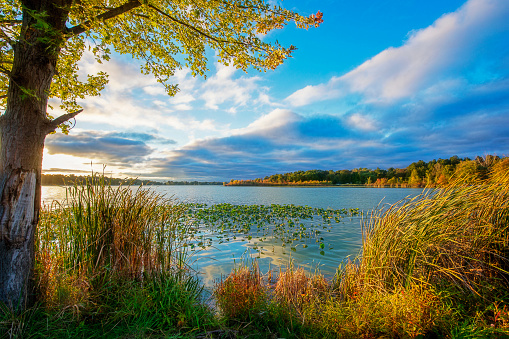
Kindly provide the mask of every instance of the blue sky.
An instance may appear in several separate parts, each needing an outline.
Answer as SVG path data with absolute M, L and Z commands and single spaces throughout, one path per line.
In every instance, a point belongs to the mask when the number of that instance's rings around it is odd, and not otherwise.
M 174 97 L 165 96 L 163 86 L 139 72 L 139 62 L 120 55 L 102 65 L 96 64 L 90 55 L 85 55 L 79 66 L 82 75 L 105 69 L 111 80 L 100 97 L 90 97 L 81 102 L 84 112 L 77 117 L 76 125 L 69 135 L 55 134 L 47 137 L 43 165 L 44 173 L 89 173 L 92 163 L 95 170 L 102 169 L 103 163 L 113 175 L 172 180 L 228 181 L 232 179 L 246 179 L 299 170 L 405 167 L 413 161 L 492 154 L 509 156 L 509 0 L 432 1 L 396 0 L 327 0 L 321 1 L 287 0 L 282 3 L 285 7 L 306 15 L 322 11 L 324 22 L 318 29 L 300 30 L 290 25 L 281 30 L 271 32 L 265 39 L 299 47 L 292 57 L 275 71 L 262 73 L 251 70 L 247 73 L 217 64 L 211 55 L 207 79 L 193 78 L 186 68 L 177 72 L 174 81 L 179 84 L 180 92 Z

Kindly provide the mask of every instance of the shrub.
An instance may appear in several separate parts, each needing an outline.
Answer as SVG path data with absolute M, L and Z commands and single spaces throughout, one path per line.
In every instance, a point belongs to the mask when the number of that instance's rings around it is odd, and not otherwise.
M 244 266 L 237 267 L 230 273 L 226 279 L 221 279 L 216 285 L 214 291 L 214 296 L 222 315 L 227 318 L 242 321 L 248 321 L 254 316 L 260 313 L 264 308 L 266 301 L 266 289 L 264 285 L 256 262 L 254 262 L 251 268 Z

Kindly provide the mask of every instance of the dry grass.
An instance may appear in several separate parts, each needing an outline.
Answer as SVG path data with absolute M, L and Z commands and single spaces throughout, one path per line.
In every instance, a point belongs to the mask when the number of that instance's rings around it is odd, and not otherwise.
M 373 289 L 354 294 L 346 301 L 331 300 L 322 308 L 321 322 L 331 337 L 346 338 L 376 338 L 380 337 L 403 338 L 414 338 L 445 327 L 454 319 L 452 310 L 445 306 L 439 296 L 434 291 L 427 289 L 420 285 L 413 285 L 409 288 L 400 288 L 390 292 Z
M 509 336 L 509 307 L 507 301 L 509 284 L 509 158 L 493 164 L 485 174 L 473 176 L 464 171 L 454 176 L 449 187 L 426 191 L 416 197 L 373 212 L 363 229 L 363 246 L 361 254 L 356 260 L 345 262 L 340 268 L 331 287 L 320 275 L 306 275 L 303 269 L 290 266 L 280 272 L 272 293 L 265 297 L 279 319 L 278 328 L 295 328 L 296 323 L 300 324 L 298 329 L 308 337 L 367 338 L 389 337 L 394 338 L 414 338 L 431 334 L 448 337 L 460 337 L 467 335 L 476 337 Z M 228 307 L 231 311 L 248 297 L 238 298 L 242 291 L 248 291 L 244 276 L 249 276 L 249 270 L 245 268 L 235 273 L 237 278 L 231 278 L 231 283 L 236 282 L 235 288 L 221 290 L 222 308 L 226 299 L 230 303 Z M 257 289 L 263 290 L 257 273 Z M 227 296 L 232 290 L 234 296 Z
M 377 337 L 387 335 L 394 337 L 415 337 L 431 331 L 449 335 L 462 317 L 472 317 L 478 325 L 466 327 L 480 335 L 499 333 L 509 333 L 505 327 L 506 304 L 501 300 L 508 289 L 509 219 L 509 159 L 505 159 L 493 165 L 488 175 L 474 177 L 466 175 L 457 175 L 448 187 L 432 191 L 426 191 L 419 196 L 393 205 L 384 210 L 375 210 L 364 225 L 362 253 L 358 261 L 345 263 L 340 269 L 335 285 L 341 296 L 327 305 L 324 322 L 332 332 L 341 337 L 356 337 L 360 336 Z M 494 304 L 499 306 L 497 310 L 492 310 Z
M 375 211 L 365 226 L 361 261 L 358 271 L 357 283 L 365 285 L 381 285 L 385 288 L 397 288 L 415 283 L 430 284 L 449 284 L 461 290 L 477 294 L 487 293 L 482 287 L 488 283 L 507 287 L 509 231 L 509 158 L 496 165 L 488 179 L 478 180 L 474 183 L 465 184 L 464 178 L 457 178 L 455 182 L 446 188 L 427 192 L 408 201 L 394 205 L 383 211 Z
M 214 296 L 223 317 L 231 324 L 231 320 L 257 334 L 270 333 L 264 337 L 413 338 L 433 334 L 448 337 L 484 337 L 509 335 L 509 305 L 507 301 L 509 286 L 509 159 L 505 159 L 491 166 L 491 171 L 482 176 L 457 176 L 448 187 L 424 193 L 416 198 L 396 204 L 382 211 L 374 211 L 364 226 L 362 253 L 360 257 L 341 266 L 332 287 L 320 274 L 308 275 L 304 270 L 290 265 L 280 272 L 272 290 L 262 278 L 257 265 L 239 267 L 216 285 Z M 159 196 L 126 188 L 97 187 L 92 184 L 72 188 L 67 203 L 42 216 L 37 241 L 37 257 L 40 288 L 47 304 L 79 312 L 82 304 L 87 303 L 98 279 L 106 275 L 115 275 L 139 281 L 145 273 L 169 270 L 185 265 L 185 253 L 181 244 L 185 241 L 186 228 L 178 223 L 184 209 Z M 156 309 L 143 290 L 139 299 L 127 298 L 121 309 L 134 308 L 142 315 Z M 171 282 L 158 302 L 176 299 L 173 286 L 180 286 Z M 185 320 L 193 317 L 192 311 L 185 311 Z M 161 290 L 161 285 L 154 284 L 154 292 Z M 166 309 L 176 309 L 172 303 Z M 195 300 L 188 303 L 195 307 Z
M 248 321 L 251 316 L 261 311 L 266 301 L 266 287 L 263 283 L 256 261 L 251 268 L 242 266 L 233 270 L 226 279 L 222 279 L 216 284 L 214 292 L 215 298 L 223 316 L 230 319 L 235 319 L 241 321 Z
M 303 315 L 306 310 L 308 310 L 311 305 L 319 303 L 327 296 L 330 289 L 329 283 L 327 281 L 322 275 L 318 274 L 307 276 L 303 268 L 294 268 L 293 265 L 289 265 L 286 269 L 281 271 L 274 289 L 274 297 L 276 301 L 285 304 L 286 307 L 293 307 L 299 314 Z

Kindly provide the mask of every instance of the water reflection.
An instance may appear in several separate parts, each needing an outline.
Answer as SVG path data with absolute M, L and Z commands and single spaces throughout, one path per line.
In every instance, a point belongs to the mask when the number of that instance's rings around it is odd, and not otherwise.
M 332 277 L 335 273 L 340 262 L 347 257 L 358 253 L 362 244 L 361 217 L 350 217 L 327 228 L 329 232 L 325 232 L 320 238 L 305 238 L 290 244 L 286 243 L 277 237 L 264 237 L 262 242 L 256 232 L 250 233 L 252 238 L 238 236 L 235 240 L 231 235 L 227 236 L 222 232 L 214 232 L 202 226 L 198 239 L 223 237 L 231 240 L 220 243 L 212 242 L 213 246 L 207 247 L 195 251 L 195 261 L 193 267 L 199 274 L 205 285 L 209 287 L 213 286 L 215 281 L 223 275 L 228 275 L 234 267 L 251 260 L 257 260 L 259 266 L 262 273 L 266 273 L 271 269 L 278 269 L 283 266 L 288 266 L 292 261 L 295 266 L 303 267 L 311 271 L 318 271 L 328 277 Z M 316 226 L 322 226 L 320 222 L 303 220 L 309 226 L 312 222 Z

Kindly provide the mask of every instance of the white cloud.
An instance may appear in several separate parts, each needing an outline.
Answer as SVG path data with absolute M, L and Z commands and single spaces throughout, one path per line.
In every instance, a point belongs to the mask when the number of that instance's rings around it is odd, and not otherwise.
M 153 96 L 160 95 L 167 95 L 167 94 L 164 87 L 161 85 L 158 86 L 156 85 L 152 86 L 147 86 L 143 88 L 144 92 L 148 94 Z
M 92 52 L 86 51 L 79 63 L 79 76 L 85 78 L 86 78 L 87 74 L 95 74 L 100 71 L 106 72 L 109 76 L 109 82 L 106 88 L 111 91 L 120 92 L 142 87 L 151 86 L 160 87 L 153 75 L 145 75 L 140 72 L 139 66 L 135 63 L 130 63 L 120 60 L 111 60 L 99 64 L 95 59 Z
M 165 107 L 166 106 L 168 105 L 164 102 L 159 100 L 155 100 L 152 102 L 156 105 Z
M 174 108 L 179 111 L 188 111 L 193 109 L 194 108 L 190 105 L 182 103 L 182 104 L 175 105 Z
M 413 32 L 403 46 L 396 48 L 390 47 L 362 64 L 352 71 L 338 78 L 334 77 L 327 83 L 314 86 L 307 86 L 290 95 L 286 100 L 295 106 L 307 105 L 313 102 L 332 98 L 336 98 L 349 92 L 361 93 L 367 101 L 392 101 L 413 96 L 440 81 L 447 78 L 454 78 L 473 62 L 468 56 L 476 57 L 475 51 L 488 36 L 509 30 L 509 1 L 503 0 L 470 0 L 455 12 L 444 15 L 427 28 Z
M 284 100 L 293 106 L 303 106 L 319 100 L 325 100 L 333 98 L 340 96 L 341 92 L 337 86 L 339 78 L 335 77 L 332 77 L 327 84 L 321 84 L 314 86 L 309 85 L 295 92 L 289 96 Z
M 78 118 L 79 123 L 83 122 L 105 124 L 111 125 L 117 128 L 137 128 L 141 127 L 158 128 L 166 115 L 171 114 L 172 111 L 158 105 L 157 107 L 147 107 L 144 102 L 140 102 L 128 95 L 122 95 L 119 93 L 106 93 L 99 97 L 87 98 L 82 104 L 84 111 Z
M 185 92 L 194 89 L 196 85 L 197 79 L 196 77 L 192 76 L 190 69 L 186 68 L 182 68 L 184 69 L 177 69 L 174 74 L 175 81 L 178 85 L 181 92 Z
M 367 116 L 357 113 L 348 117 L 347 122 L 349 126 L 366 131 L 373 131 L 377 130 L 376 122 L 371 118 Z
M 232 130 L 231 133 L 233 135 L 250 134 L 263 135 L 270 135 L 271 130 L 279 129 L 290 124 L 291 123 L 299 121 L 303 118 L 290 110 L 282 109 L 277 108 L 265 115 L 262 116 L 244 128 Z
M 273 104 L 270 99 L 270 96 L 268 94 L 264 93 L 260 93 L 258 97 L 258 102 L 264 104 L 271 105 Z
M 172 127 L 178 130 L 184 131 L 188 133 L 192 133 L 194 131 L 207 131 L 209 132 L 220 131 L 222 127 L 218 125 L 215 121 L 210 119 L 200 120 L 196 120 L 195 118 L 188 116 L 184 117 L 172 116 L 166 116 L 159 122 Z
M 178 92 L 174 97 L 170 99 L 170 102 L 173 104 L 187 104 L 193 102 L 195 99 L 193 95 L 189 93 L 182 92 Z
M 231 102 L 235 105 L 240 106 L 245 106 L 252 99 L 253 93 L 258 90 L 257 82 L 261 79 L 258 77 L 241 77 L 235 80 L 233 77 L 236 71 L 234 67 L 222 65 L 218 63 L 216 66 L 217 71 L 215 75 L 207 79 L 203 86 L 204 93 L 200 96 L 205 102 L 205 107 L 211 109 L 217 110 L 222 103 Z

